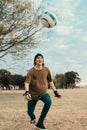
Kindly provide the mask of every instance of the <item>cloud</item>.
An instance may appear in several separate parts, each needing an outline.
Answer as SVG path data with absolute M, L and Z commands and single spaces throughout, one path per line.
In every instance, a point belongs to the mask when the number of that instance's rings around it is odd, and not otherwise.
M 85 42 L 87 43 L 87 32 L 85 33 L 80 37 L 80 41 Z
M 76 40 L 80 43 L 87 43 L 87 29 L 84 24 L 80 24 L 82 25 L 79 27 L 75 27 L 77 28 L 73 27 L 73 35 L 75 35 Z
M 56 6 L 59 13 L 60 15 L 61 13 L 61 16 L 66 18 L 69 17 L 74 17 L 75 16 L 74 11 L 79 5 L 81 0 L 73 1 L 75 0 L 58 0 L 58 2 L 56 2 Z
M 71 26 L 67 26 L 61 25 L 56 28 L 56 32 L 61 35 L 69 35 L 73 33 L 73 27 Z

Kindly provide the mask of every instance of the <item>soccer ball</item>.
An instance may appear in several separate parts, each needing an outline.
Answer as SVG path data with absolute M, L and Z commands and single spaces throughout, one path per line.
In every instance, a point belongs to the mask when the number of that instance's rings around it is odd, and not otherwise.
M 42 25 L 47 28 L 51 28 L 55 26 L 57 23 L 57 19 L 55 15 L 54 14 L 47 11 L 46 12 L 45 11 L 43 15 L 42 13 L 41 19 L 42 20 L 40 20 Z

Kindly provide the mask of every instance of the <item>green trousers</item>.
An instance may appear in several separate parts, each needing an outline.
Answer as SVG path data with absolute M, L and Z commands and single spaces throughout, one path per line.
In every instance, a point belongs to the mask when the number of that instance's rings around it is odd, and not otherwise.
M 47 93 L 40 98 L 40 99 L 44 104 L 40 117 L 38 121 L 39 123 L 43 123 L 44 120 L 49 110 L 52 103 L 52 101 L 50 95 Z M 29 101 L 28 102 L 28 112 L 27 110 L 29 117 L 30 115 L 31 120 L 36 119 L 36 117 L 34 113 L 35 107 L 37 103 L 39 100 L 31 100 Z

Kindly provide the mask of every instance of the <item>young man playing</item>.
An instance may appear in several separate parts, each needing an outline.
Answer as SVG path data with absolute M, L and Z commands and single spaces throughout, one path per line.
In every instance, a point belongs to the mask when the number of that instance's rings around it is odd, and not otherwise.
M 57 91 L 52 80 L 51 73 L 50 75 L 50 70 L 46 67 L 44 65 L 44 59 L 43 55 L 38 53 L 35 57 L 34 60 L 34 67 L 31 68 L 28 72 L 25 82 L 25 94 L 24 94 L 26 99 L 28 100 L 28 114 L 30 117 L 31 121 L 29 122 L 34 123 L 35 123 L 35 121 L 36 117 L 34 113 L 35 107 L 38 101 L 39 100 L 40 100 L 44 103 L 44 107 L 43 108 L 40 116 L 38 121 L 36 125 L 36 128 L 39 130 L 46 130 L 46 129 L 43 123 L 44 123 L 44 120 L 50 108 L 52 101 L 50 95 L 47 93 L 48 85 L 51 87 L 56 97 L 60 98 L 61 96 Z

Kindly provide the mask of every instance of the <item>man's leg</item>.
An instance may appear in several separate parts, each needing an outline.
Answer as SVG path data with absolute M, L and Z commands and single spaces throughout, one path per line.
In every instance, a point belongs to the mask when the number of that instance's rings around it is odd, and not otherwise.
M 27 112 L 31 119 L 32 120 L 34 120 L 36 118 L 34 112 L 37 101 L 35 100 L 32 100 L 28 101 L 28 103 L 27 108 L 28 106 L 27 111 Z
M 50 95 L 47 93 L 41 97 L 40 100 L 44 102 L 44 106 L 41 113 L 38 123 L 43 123 L 44 120 L 49 110 L 52 103 L 52 101 Z

